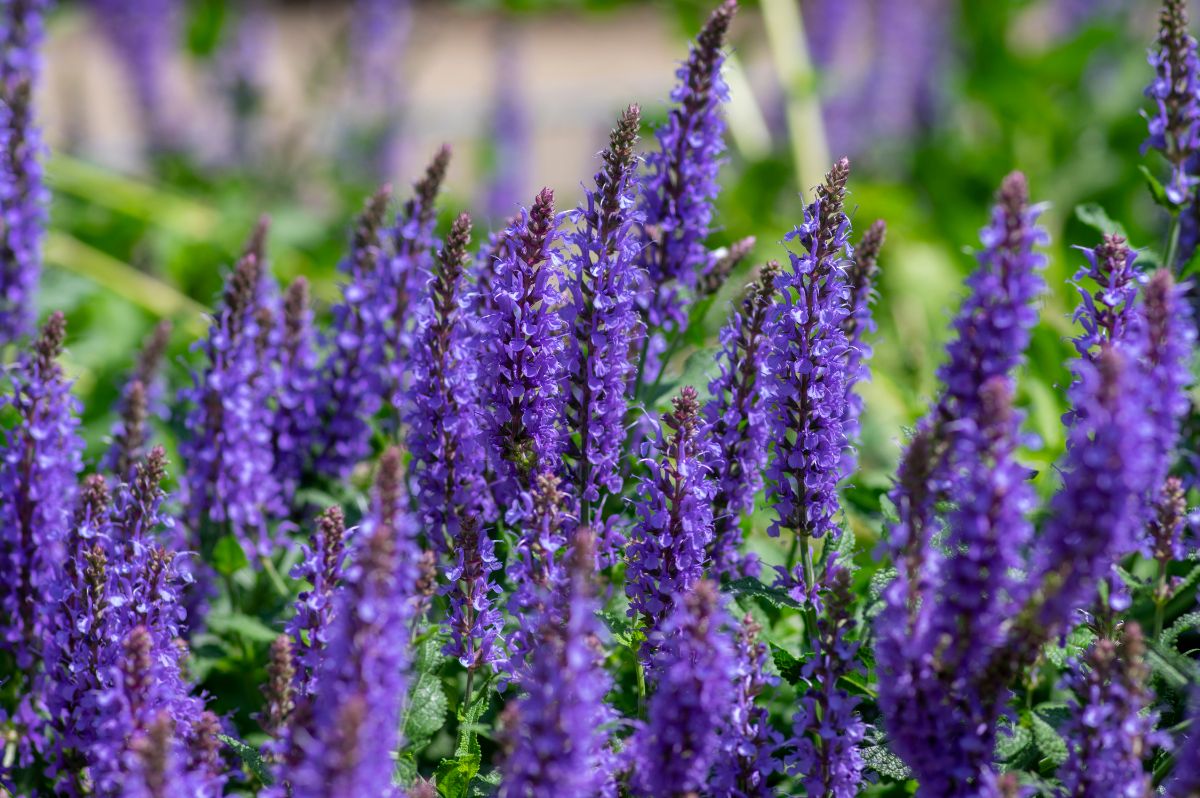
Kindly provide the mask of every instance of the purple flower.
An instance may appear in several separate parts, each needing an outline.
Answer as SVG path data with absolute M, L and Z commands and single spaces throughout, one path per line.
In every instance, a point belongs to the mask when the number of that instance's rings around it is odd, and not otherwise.
M 1068 743 L 1071 755 L 1057 773 L 1067 796 L 1082 798 L 1100 794 L 1130 798 L 1140 798 L 1152 794 L 1151 774 L 1144 769 L 1143 763 L 1149 752 L 1161 739 L 1154 730 L 1158 714 L 1145 711 L 1153 701 L 1153 695 L 1146 684 L 1150 671 L 1144 660 L 1145 644 L 1141 628 L 1134 622 L 1127 622 L 1116 640 L 1102 638 L 1093 643 L 1081 659 L 1073 660 L 1061 686 L 1072 693 L 1066 722 L 1061 730 Z
M 1168 794 L 1174 798 L 1198 798 L 1200 794 L 1200 689 L 1193 686 L 1189 714 L 1190 725 L 1189 730 L 1177 747 L 1175 758 L 1176 765 L 1167 784 Z
M 1123 237 L 1116 235 L 1106 235 L 1101 244 L 1093 249 L 1082 249 L 1089 266 L 1077 271 L 1074 276 L 1076 282 L 1086 277 L 1098 285 L 1094 292 L 1077 287 L 1083 303 L 1076 310 L 1074 318 L 1083 327 L 1084 333 L 1073 340 L 1080 356 L 1089 357 L 1104 343 L 1125 342 L 1136 319 L 1135 304 L 1139 286 L 1146 281 L 1134 265 L 1138 253 L 1128 248 Z
M 319 697 L 305 699 L 297 709 L 277 772 L 279 795 L 287 784 L 294 798 L 314 798 L 332 795 L 391 796 L 392 753 L 398 747 L 401 712 L 406 696 L 411 601 L 417 577 L 416 523 L 402 508 L 408 499 L 402 495 L 400 453 L 393 447 L 381 457 L 372 506 L 356 538 L 356 544 L 336 599 L 336 609 L 318 676 Z
M 293 649 L 293 637 L 287 633 L 276 638 L 271 646 L 267 668 L 268 679 L 262 688 L 265 704 L 264 711 L 255 717 L 263 731 L 271 738 L 267 752 L 275 757 L 281 740 L 285 739 L 289 721 L 296 704 L 297 691 L 296 682 L 297 673 Z
M 508 218 L 515 212 L 529 177 L 529 159 L 531 148 L 530 114 L 521 93 L 524 85 L 518 63 L 520 50 L 518 46 L 516 31 L 510 24 L 502 23 L 496 39 L 494 68 L 495 83 L 490 118 L 489 140 L 492 148 L 492 161 L 484 207 L 489 218 L 492 222 Z
M 496 645 L 503 626 L 503 617 L 495 605 L 493 594 L 502 592 L 491 575 L 502 568 L 495 555 L 495 544 L 485 531 L 480 529 L 478 517 L 465 515 L 460 521 L 451 549 L 451 563 L 446 572 L 447 585 L 441 591 L 449 596 L 449 611 L 447 622 L 452 640 L 443 648 L 446 655 L 456 658 L 468 671 L 468 695 L 475 673 L 485 666 L 502 663 L 505 656 L 502 646 Z
M 716 446 L 716 456 L 712 465 L 716 487 L 713 503 L 714 534 L 709 548 L 713 574 L 720 578 L 758 575 L 759 565 L 754 555 L 743 557 L 738 549 L 742 541 L 741 520 L 753 508 L 755 496 L 762 487 L 762 471 L 767 459 L 767 416 L 760 377 L 770 343 L 766 334 L 767 318 L 773 303 L 779 264 L 773 261 L 763 268 L 757 280 L 747 288 L 739 310 L 735 311 L 720 332 L 721 350 L 717 357 L 719 373 L 708 384 L 710 397 L 703 409 L 710 439 Z
M 50 316 L 31 350 L 23 353 L 12 372 L 10 392 L 0 397 L 0 409 L 11 408 L 17 424 L 4 431 L 0 453 L 0 560 L 7 575 L 0 590 L 0 644 L 14 653 L 18 666 L 30 672 L 37 661 L 44 636 L 44 612 L 50 601 L 56 567 L 62 559 L 76 493 L 76 475 L 81 471 L 83 443 L 78 436 L 78 401 L 70 395 L 70 386 L 56 360 L 62 351 L 67 327 L 63 315 L 57 312 Z
M 490 295 L 496 310 L 487 322 L 488 334 L 482 363 L 486 389 L 480 420 L 487 432 L 497 483 L 495 490 L 498 503 L 511 504 L 521 490 L 528 490 L 534 475 L 558 470 L 565 437 L 560 424 L 562 405 L 562 321 L 557 312 L 561 253 L 555 248 L 559 220 L 554 213 L 553 192 L 547 188 L 538 194 L 531 210 L 523 213 L 507 230 Z
M 818 621 L 814 642 L 815 654 L 804 663 L 802 675 L 812 686 L 806 691 L 794 719 L 795 753 L 789 758 L 789 765 L 799 774 L 808 794 L 842 798 L 854 798 L 862 781 L 864 764 L 858 747 L 865 735 L 865 727 L 857 712 L 858 699 L 850 695 L 839 684 L 839 680 L 860 670 L 855 663 L 858 644 L 849 637 L 854 628 L 854 598 L 849 572 L 831 560 L 821 581 L 824 612 Z
M 704 241 L 710 230 L 714 200 L 720 190 L 716 180 L 724 147 L 724 125 L 719 106 L 728 99 L 728 90 L 720 72 L 725 59 L 722 49 L 736 6 L 735 0 L 726 0 L 712 13 L 690 50 L 688 60 L 675 72 L 679 81 L 670 96 L 674 105 L 665 124 L 656 132 L 659 147 L 646 156 L 639 203 L 644 242 L 639 259 L 648 276 L 644 299 L 649 326 L 681 330 L 687 325 L 687 306 L 702 271 L 710 261 Z
M 170 60 L 178 46 L 180 7 L 178 0 L 90 0 L 95 20 L 119 58 L 133 87 L 135 98 L 152 147 L 170 146 L 172 134 L 164 101 L 168 95 L 166 78 Z
M 384 187 L 370 198 L 355 227 L 350 253 L 340 267 L 347 281 L 342 287 L 342 301 L 334 306 L 332 331 L 319 385 L 319 403 L 323 419 L 315 466 L 317 472 L 344 478 L 353 466 L 368 456 L 371 450 L 372 420 L 382 405 L 386 382 L 379 364 L 385 359 L 384 328 L 391 318 L 391 309 L 384 307 L 381 298 L 385 254 L 381 233 L 391 189 Z
M 713 774 L 712 795 L 716 798 L 771 798 L 776 793 L 767 780 L 781 769 L 776 753 L 783 743 L 781 735 L 771 727 L 768 709 L 755 703 L 767 688 L 776 684 L 778 679 L 767 674 L 768 646 L 756 638 L 762 629 L 748 613 L 740 624 L 736 640 L 735 703 L 731 715 L 722 728 L 722 756 L 717 759 Z
M 564 795 L 615 798 L 617 792 L 614 774 L 615 758 L 609 739 L 616 714 L 604 701 L 613 681 L 603 667 L 604 653 L 598 644 L 604 631 L 594 614 L 598 606 L 593 585 L 594 541 L 586 528 L 576 533 L 566 575 L 553 605 L 525 621 L 532 631 L 530 668 L 520 682 L 523 693 L 511 714 L 511 751 L 505 759 L 500 793 L 503 798 L 551 798 Z
M 49 0 L 5 0 L 0 6 L 0 221 L 0 343 L 11 343 L 26 335 L 33 323 L 33 297 L 41 267 L 41 246 L 46 220 L 47 193 L 39 160 L 43 150 L 41 132 L 34 122 L 33 94 L 41 66 L 39 50 L 44 34 L 43 19 Z
M 308 582 L 311 588 L 299 592 L 295 604 L 295 614 L 286 627 L 293 642 L 294 658 L 297 664 L 296 692 L 299 697 L 314 695 L 318 692 L 316 680 L 329 638 L 336 609 L 336 593 L 344 578 L 346 531 L 341 507 L 334 506 L 327 509 L 319 518 L 315 532 L 310 537 L 308 546 L 302 547 L 303 559 L 290 571 L 293 578 Z
M 1155 504 L 1155 513 L 1148 526 L 1149 546 L 1151 555 L 1158 565 L 1158 585 L 1155 596 L 1156 603 L 1166 603 L 1171 591 L 1167 581 L 1167 568 L 1171 561 L 1184 558 L 1186 554 L 1182 539 L 1184 523 L 1187 518 L 1187 500 L 1182 480 L 1176 477 L 1168 477 L 1165 481 Z
M 223 300 L 211 321 L 208 337 L 196 344 L 206 363 L 193 376 L 193 385 L 180 390 L 180 397 L 189 407 L 185 420 L 186 435 L 179 446 L 187 467 L 183 482 L 190 546 L 206 553 L 224 528 L 235 535 L 250 556 L 268 556 L 271 550 L 267 527 L 267 519 L 279 511 L 279 487 L 274 475 L 271 433 L 274 417 L 270 400 L 276 389 L 270 365 L 274 321 L 262 259 L 253 251 L 259 248 L 256 235 L 248 253 L 240 259 L 228 277 Z
M 417 484 L 416 501 L 426 538 L 438 553 L 445 551 L 463 515 L 490 514 L 488 490 L 484 482 L 485 460 L 477 409 L 476 361 L 464 313 L 463 276 L 471 230 L 470 218 L 464 213 L 456 219 L 436 260 L 429 279 L 428 296 L 419 306 L 410 364 L 411 380 L 402 408 L 402 419 L 407 430 L 407 444 L 412 456 L 412 470 Z
M 1154 115 L 1147 115 L 1149 135 L 1143 146 L 1143 151 L 1150 148 L 1158 150 L 1164 155 L 1171 167 L 1171 177 L 1166 188 L 1168 198 L 1174 203 L 1185 204 L 1194 193 L 1198 178 L 1189 170 L 1189 159 L 1200 147 L 1200 86 L 1197 75 L 1200 65 L 1197 55 L 1197 41 L 1188 33 L 1187 0 L 1164 0 L 1161 13 L 1157 49 L 1150 52 L 1148 60 L 1155 71 L 1155 78 L 1145 90 L 1145 95 L 1155 102 Z
M 506 570 L 512 585 L 508 606 L 509 614 L 517 620 L 517 627 L 509 637 L 508 668 L 520 676 L 533 652 L 539 644 L 537 627 L 528 623 L 528 619 L 539 617 L 547 611 L 551 592 L 562 581 L 561 566 L 556 560 L 557 553 L 565 544 L 564 527 L 568 519 L 563 516 L 568 496 L 559 489 L 559 478 L 551 474 L 540 474 L 532 491 L 519 497 L 518 502 L 526 506 L 521 508 L 520 536 L 515 547 L 512 561 Z
M 150 415 L 165 416 L 167 411 L 163 400 L 165 385 L 160 372 L 172 327 L 169 321 L 160 321 L 145 340 L 136 365 L 125 384 L 115 409 L 118 419 L 111 431 L 111 445 L 105 456 L 105 464 L 119 480 L 129 478 L 135 463 L 145 457 L 149 434 L 148 423 Z
M 696 390 L 686 385 L 674 400 L 674 410 L 664 416 L 663 422 L 670 432 L 667 438 L 660 429 L 644 460 L 648 473 L 642 480 L 635 506 L 638 521 L 626 551 L 626 592 L 629 598 L 629 617 L 640 620 L 651 637 L 672 614 L 678 599 L 689 593 L 702 578 L 707 561 L 707 549 L 713 534 L 712 502 L 717 486 L 709 477 L 709 467 L 716 454 L 700 417 Z M 652 652 L 649 638 L 641 653 L 647 658 Z
M 877 329 L 871 307 L 874 299 L 878 268 L 878 256 L 884 242 L 887 224 L 878 219 L 864 234 L 848 268 L 846 277 L 850 292 L 850 311 L 844 318 L 843 327 L 848 345 L 846 375 L 846 404 L 842 422 L 843 433 L 849 445 L 843 450 L 841 472 L 844 477 L 850 476 L 856 469 L 857 459 L 853 443 L 858 440 L 859 422 L 863 408 L 863 398 L 853 390 L 858 382 L 868 380 L 871 372 L 866 364 L 872 354 L 872 347 L 863 339 Z
M 627 746 L 633 763 L 631 782 L 635 794 L 648 798 L 675 798 L 707 788 L 710 770 L 722 754 L 721 730 L 735 708 L 734 679 L 738 664 L 725 627 L 729 624 L 714 583 L 702 579 L 684 592 L 659 629 L 651 632 L 655 653 L 651 670 L 655 689 L 647 705 L 647 721 L 638 728 Z
M 627 109 L 611 133 L 609 147 L 601 154 L 605 166 L 595 175 L 595 189 L 585 189 L 585 201 L 570 215 L 577 229 L 564 237 L 575 250 L 568 258 L 567 301 L 561 314 L 571 333 L 566 336 L 565 370 L 570 380 L 570 392 L 565 403 L 566 425 L 573 433 L 567 443 L 567 455 L 574 466 L 571 475 L 581 501 L 581 523 L 590 523 L 592 506 L 601 500 L 601 490 L 612 496 L 621 493 L 620 463 L 629 390 L 635 369 L 629 357 L 644 332 L 634 303 L 638 277 L 635 262 L 638 246 L 631 227 L 636 220 L 634 197 L 636 186 L 634 149 L 640 120 L 640 109 L 634 104 Z
M 400 61 L 412 26 L 413 10 L 411 0 L 355 0 L 350 39 L 354 73 L 366 99 L 387 108 L 394 107 L 400 99 L 401 79 Z
M 289 287 L 284 297 L 281 339 L 275 350 L 277 388 L 273 435 L 274 476 L 279 481 L 284 501 L 289 505 L 304 474 L 310 469 L 312 453 L 319 431 L 316 399 L 318 388 L 317 356 L 307 280 L 299 276 Z
M 847 445 L 842 423 L 845 412 L 847 339 L 842 325 L 850 309 L 845 273 L 850 225 L 844 210 L 845 189 L 850 167 L 844 158 L 835 165 L 805 211 L 803 224 L 786 237 L 799 242 L 804 253 L 789 252 L 791 268 L 783 270 L 774 281 L 778 292 L 768 318 L 769 341 L 765 369 L 771 376 L 768 393 L 769 438 L 774 441 L 774 454 L 767 467 L 768 494 L 777 516 L 767 530 L 774 537 L 787 528 L 802 540 L 840 534 L 834 518 L 840 506 L 837 494 L 842 454 Z
M 1145 338 L 1139 342 L 1147 381 L 1142 387 L 1152 432 L 1154 471 L 1150 488 L 1157 490 L 1162 484 L 1175 457 L 1182 422 L 1192 406 L 1187 391 L 1192 382 L 1191 363 L 1194 353 L 1196 334 L 1191 305 L 1185 294 L 1186 286 L 1177 286 L 1169 271 L 1161 268 L 1151 276 L 1145 287 L 1139 322 Z

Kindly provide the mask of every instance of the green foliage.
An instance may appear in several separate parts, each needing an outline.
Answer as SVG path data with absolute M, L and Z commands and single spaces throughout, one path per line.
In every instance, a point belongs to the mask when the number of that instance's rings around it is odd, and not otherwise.
M 240 759 L 250 773 L 263 785 L 270 786 L 274 782 L 259 750 L 248 744 L 235 738 L 222 734 L 217 737 L 227 747 Z

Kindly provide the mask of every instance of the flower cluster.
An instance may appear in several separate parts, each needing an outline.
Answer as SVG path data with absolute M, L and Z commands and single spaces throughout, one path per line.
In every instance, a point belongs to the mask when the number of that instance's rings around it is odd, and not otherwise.
M 1144 93 L 1156 104 L 1154 114 L 1148 116 L 1149 135 L 1142 149 L 1153 148 L 1163 153 L 1171 167 L 1171 178 L 1166 188 L 1167 198 L 1178 204 L 1187 203 L 1194 193 L 1197 180 L 1190 159 L 1200 148 L 1200 60 L 1197 55 L 1197 42 L 1188 31 L 1187 3 L 1183 0 L 1166 0 L 1163 5 L 1157 47 L 1149 56 L 1149 61 L 1155 72 L 1155 78 Z

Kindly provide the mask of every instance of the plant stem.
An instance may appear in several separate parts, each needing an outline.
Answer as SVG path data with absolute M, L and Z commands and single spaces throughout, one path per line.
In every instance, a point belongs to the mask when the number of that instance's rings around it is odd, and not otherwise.
M 1172 215 L 1167 247 L 1163 265 L 1175 276 L 1179 276 L 1175 261 L 1178 251 L 1178 245 L 1181 227 L 1181 214 L 1177 212 Z

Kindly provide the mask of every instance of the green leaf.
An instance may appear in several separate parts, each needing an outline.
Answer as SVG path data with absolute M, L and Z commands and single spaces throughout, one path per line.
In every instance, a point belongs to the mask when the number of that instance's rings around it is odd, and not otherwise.
M 1033 744 L 1033 736 L 1029 729 L 1022 726 L 1018 726 L 1008 729 L 1006 735 L 1003 731 L 997 735 L 996 748 L 996 759 L 1002 762 L 1008 763 L 1022 760 L 1031 749 Z
M 223 613 L 215 613 L 208 616 L 207 623 L 210 630 L 219 636 L 228 637 L 235 634 L 253 642 L 264 643 L 271 643 L 281 634 L 256 618 L 237 612 L 227 614 Z
M 1035 712 L 1030 714 L 1032 738 L 1038 752 L 1043 759 L 1056 767 L 1065 762 L 1068 756 L 1067 744 L 1053 727 L 1045 720 Z
M 1102 206 L 1096 203 L 1086 203 L 1076 206 L 1074 212 L 1077 219 L 1089 227 L 1103 234 L 1115 234 L 1127 237 L 1126 231 L 1120 223 L 1113 220 Z
M 439 676 L 432 673 L 422 673 L 418 677 L 410 693 L 403 721 L 404 734 L 411 746 L 421 746 L 444 726 L 448 707 L 448 700 Z
M 725 584 L 723 590 L 738 596 L 744 595 L 760 598 L 777 607 L 787 607 L 795 609 L 802 609 L 803 605 L 794 599 L 784 590 L 767 586 L 752 577 L 744 577 Z
M 912 772 L 904 762 L 883 744 L 862 747 L 861 754 L 864 762 L 868 768 L 883 776 L 898 781 L 904 781 L 913 777 Z
M 801 682 L 803 678 L 801 674 L 803 662 L 786 650 L 772 642 L 770 646 L 772 655 L 772 659 L 782 678 L 790 684 L 795 685 Z
M 1182 265 L 1180 272 L 1180 281 L 1186 280 L 1190 278 L 1200 270 L 1200 248 L 1194 250 L 1186 263 Z
M 1193 629 L 1200 628 L 1200 611 L 1194 611 L 1181 616 L 1173 622 L 1171 626 L 1165 630 L 1160 637 L 1159 644 L 1163 649 L 1173 650 L 1180 636 Z
M 1148 188 L 1155 203 L 1173 213 L 1178 210 L 1178 206 L 1167 197 L 1166 189 L 1153 173 L 1144 165 L 1139 165 L 1138 168 L 1146 182 Z
M 1095 639 L 1095 634 L 1090 630 L 1084 627 L 1079 627 L 1072 631 L 1066 638 L 1065 645 L 1061 646 L 1054 642 L 1048 643 L 1044 649 L 1045 658 L 1059 668 L 1065 667 L 1070 658 L 1079 656 Z
M 435 782 L 439 795 L 443 798 L 467 798 L 470 794 L 470 785 L 480 768 L 481 758 L 480 753 L 474 753 L 457 756 L 451 759 L 443 759 L 435 771 Z
M 490 693 L 485 689 L 481 689 L 472 704 L 464 709 L 461 705 L 458 712 L 459 734 L 455 755 L 459 757 L 474 755 L 478 757 L 481 751 L 478 741 L 478 733 L 481 728 L 479 720 L 487 710 L 490 703 Z
M 446 637 L 437 630 L 426 636 L 416 645 L 416 655 L 414 661 L 414 670 L 420 674 L 427 674 L 440 672 L 441 667 L 449 658 L 444 652 Z
M 640 630 L 634 628 L 627 619 L 607 610 L 598 610 L 595 614 L 607 627 L 612 637 L 613 641 L 620 645 L 636 651 L 644 637 Z
M 1182 690 L 1187 690 L 1197 676 L 1195 667 L 1189 659 L 1172 650 L 1165 649 L 1156 642 L 1150 642 L 1147 647 L 1146 661 L 1152 672 L 1173 687 Z
M 257 749 L 242 741 L 219 733 L 218 739 L 229 748 L 240 758 L 247 768 L 262 784 L 270 786 L 273 782 L 262 755 Z
M 217 541 L 212 553 L 211 564 L 218 573 L 224 576 L 231 576 L 249 565 L 249 561 L 239 542 L 234 535 L 226 535 Z

